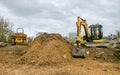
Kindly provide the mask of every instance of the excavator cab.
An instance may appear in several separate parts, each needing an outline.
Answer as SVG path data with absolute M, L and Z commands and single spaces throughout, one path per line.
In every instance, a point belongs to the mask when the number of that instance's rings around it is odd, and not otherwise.
M 109 46 L 109 43 L 104 41 L 103 38 L 103 26 L 99 24 L 93 24 L 95 25 L 91 25 L 89 26 L 90 30 L 90 41 L 87 41 L 85 44 L 86 47 L 105 47 Z M 84 40 L 88 39 L 86 38 L 88 37 L 84 37 Z
M 99 24 L 94 24 L 96 25 L 91 25 L 89 26 L 90 30 L 90 32 L 91 36 L 89 37 L 86 36 L 86 34 L 83 38 L 83 40 L 86 40 L 88 42 L 103 42 L 99 40 L 103 38 L 103 28 L 102 30 L 103 26 Z
M 94 24 L 96 25 L 91 25 L 89 26 L 91 35 L 91 40 L 99 40 L 103 38 L 103 26 L 99 24 Z

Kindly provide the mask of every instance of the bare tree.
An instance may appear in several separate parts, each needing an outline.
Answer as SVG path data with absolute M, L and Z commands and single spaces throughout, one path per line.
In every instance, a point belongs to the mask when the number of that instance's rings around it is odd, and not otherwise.
M 1 17 L 0 20 L 0 42 L 4 42 L 8 41 L 9 36 L 12 35 L 13 31 L 12 32 L 13 25 L 8 21 Z

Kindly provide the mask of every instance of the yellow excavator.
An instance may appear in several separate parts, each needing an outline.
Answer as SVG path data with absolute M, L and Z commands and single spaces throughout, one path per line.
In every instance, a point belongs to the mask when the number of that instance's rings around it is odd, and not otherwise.
M 89 27 L 88 26 L 87 21 L 83 19 L 78 16 L 76 24 L 77 26 L 77 38 L 76 45 L 77 43 L 76 49 L 75 47 L 72 51 L 72 56 L 75 57 L 87 57 L 85 56 L 89 55 L 89 51 L 87 51 L 82 47 L 81 46 L 81 45 L 85 45 L 87 47 L 94 47 L 94 46 L 98 47 L 101 46 L 99 47 L 103 46 L 107 46 L 110 44 L 108 43 L 103 41 L 103 28 L 102 30 L 103 26 L 99 24 L 91 25 Z M 85 33 L 85 35 L 82 39 L 81 34 L 81 26 L 83 26 Z M 87 28 L 90 28 L 90 32 L 89 33 L 89 29 Z

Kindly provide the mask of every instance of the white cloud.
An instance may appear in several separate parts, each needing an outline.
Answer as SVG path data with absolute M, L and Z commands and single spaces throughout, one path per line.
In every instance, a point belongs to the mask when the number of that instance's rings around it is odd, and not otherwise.
M 119 21 L 120 16 L 119 14 L 120 8 L 120 4 L 119 6 L 120 1 L 118 0 L 110 0 L 112 1 L 106 0 L 21 0 L 23 1 L 17 0 L 1 0 L 0 3 L 0 15 L 3 16 L 4 16 L 9 19 L 15 24 L 15 28 L 19 27 L 23 27 L 28 35 L 35 35 L 37 31 L 38 32 L 55 32 L 63 34 L 61 35 L 66 35 L 70 32 L 76 32 L 76 27 L 75 22 L 76 24 L 76 19 L 78 15 L 87 20 L 87 21 L 89 25 L 92 24 L 98 23 L 103 25 L 104 29 L 104 35 L 111 33 L 113 33 L 118 29 L 120 28 L 119 24 L 120 20 Z

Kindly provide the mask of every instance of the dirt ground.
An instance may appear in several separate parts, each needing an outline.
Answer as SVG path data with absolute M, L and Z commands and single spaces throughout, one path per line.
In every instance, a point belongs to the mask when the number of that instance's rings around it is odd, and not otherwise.
M 21 65 L 17 64 L 10 64 L 0 63 L 0 74 L 3 75 L 119 75 L 120 71 L 120 63 L 101 63 L 97 61 L 88 59 L 75 59 L 75 61 L 73 62 L 68 63 L 60 65 L 52 66 L 47 66 L 31 65 L 25 64 Z
M 58 34 L 43 34 L 43 35 L 36 37 L 34 41 L 29 45 L 28 46 L 18 45 L 12 45 L 4 47 L 0 47 L 0 75 L 119 75 L 120 73 L 120 60 L 119 58 L 115 56 L 116 49 L 106 48 L 87 48 L 85 49 L 90 51 L 90 53 L 89 57 L 85 58 L 73 58 L 71 55 L 71 49 L 74 48 L 68 41 L 63 38 Z

